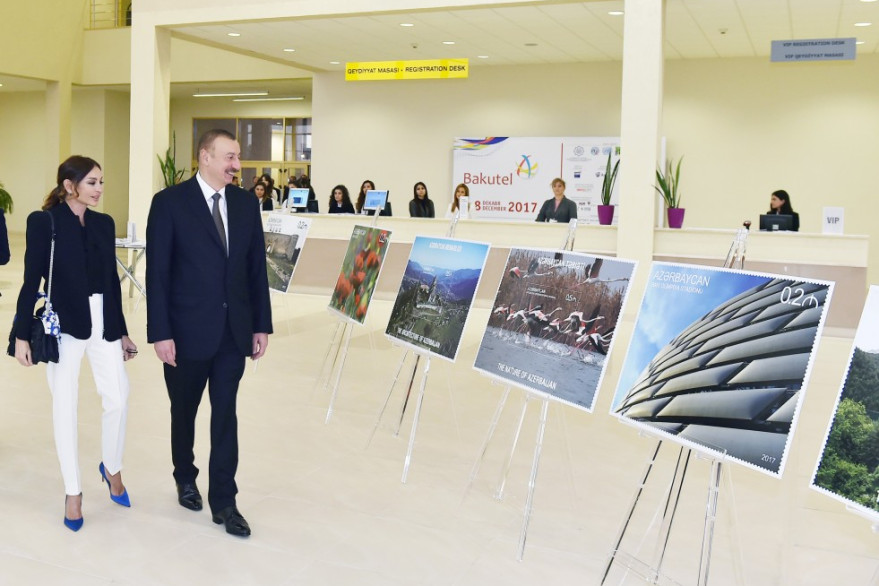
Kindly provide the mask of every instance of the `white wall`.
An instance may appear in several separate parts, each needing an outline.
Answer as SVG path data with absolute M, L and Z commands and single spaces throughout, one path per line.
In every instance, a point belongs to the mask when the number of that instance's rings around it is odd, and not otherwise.
M 45 92 L 18 92 L 0 94 L 0 123 L 3 139 L 0 143 L 0 179 L 14 198 L 15 212 L 7 218 L 9 231 L 20 232 L 25 231 L 27 214 L 40 208 L 48 190 L 43 179 L 48 173 L 54 179 L 58 161 L 49 159 L 45 149 L 46 123 Z M 98 208 L 114 217 L 118 227 L 121 223 L 123 234 L 127 217 L 128 159 L 128 93 L 81 88 L 74 93 L 71 111 L 72 153 L 89 156 L 101 163 L 105 177 L 105 196 Z
M 772 64 L 763 59 L 676 61 L 667 62 L 663 124 L 670 156 L 684 156 L 682 171 L 683 204 L 687 209 L 686 227 L 734 227 L 746 218 L 756 222 L 758 215 L 767 209 L 770 192 L 785 188 L 801 218 L 801 231 L 821 232 L 822 206 L 845 206 L 847 234 L 874 234 L 871 258 L 879 259 L 879 232 L 875 228 L 877 182 L 875 168 L 879 155 L 879 74 L 879 55 L 865 55 L 853 62 Z M 879 273 L 873 272 L 872 282 L 879 280 Z
M 865 55 L 853 62 L 772 64 L 763 59 L 667 61 L 662 132 L 667 137 L 669 156 L 684 156 L 682 171 L 683 206 L 687 208 L 685 227 L 734 228 L 747 218 L 755 222 L 767 208 L 771 190 L 788 189 L 804 231 L 819 232 L 822 206 L 835 205 L 846 207 L 846 233 L 871 235 L 869 282 L 879 282 L 879 231 L 872 222 L 879 210 L 875 167 L 879 157 L 879 76 L 879 55 Z M 356 189 L 367 176 L 392 192 L 396 212 L 410 196 L 412 184 L 423 179 L 442 210 L 450 199 L 452 140 L 455 136 L 615 136 L 619 134 L 620 68 L 618 62 L 568 65 L 474 68 L 469 80 L 393 82 L 345 82 L 339 74 L 318 74 L 314 82 L 314 180 L 322 187 L 338 181 Z
M 846 232 L 872 235 L 869 282 L 879 282 L 879 232 L 871 222 L 877 213 L 875 161 L 879 160 L 879 77 L 879 56 L 865 55 L 850 63 L 771 64 L 762 59 L 668 61 L 666 71 L 663 128 L 670 156 L 684 156 L 682 188 L 687 215 L 685 227 L 732 228 L 766 210 L 769 192 L 780 187 L 789 190 L 805 231 L 818 231 L 822 206 L 840 205 L 846 208 Z M 354 191 L 366 177 L 391 190 L 397 214 L 403 213 L 414 182 L 425 181 L 440 210 L 448 203 L 451 187 L 451 142 L 455 136 L 510 135 L 514 136 L 619 135 L 620 63 L 597 63 L 546 66 L 474 67 L 470 80 L 390 82 L 346 82 L 337 74 L 317 74 L 314 83 L 314 109 L 308 102 L 235 104 L 229 101 L 172 100 L 172 127 L 178 134 L 178 157 L 183 164 L 190 158 L 189 135 L 193 116 L 314 116 L 314 157 L 312 173 L 320 198 L 336 183 L 344 183 Z M 38 180 L 47 169 L 42 142 L 46 133 L 44 94 L 0 94 L 0 125 L 5 139 L 0 146 L 0 178 L 15 197 L 19 210 L 8 219 L 12 230 L 23 230 L 25 211 L 36 208 L 44 194 Z M 74 134 L 74 147 L 83 140 Z
M 344 183 L 355 193 L 363 180 L 369 177 L 382 189 L 390 189 L 395 214 L 405 214 L 414 183 L 424 181 L 439 210 L 444 210 L 451 198 L 452 145 L 454 137 L 477 136 L 619 136 L 620 122 L 621 63 L 597 63 L 590 64 L 507 67 L 475 67 L 467 80 L 431 80 L 384 82 L 345 82 L 342 73 L 317 74 L 314 79 L 313 150 L 312 180 L 325 192 L 336 183 Z M 547 198 L 551 196 L 550 179 L 546 179 Z
M 46 120 L 45 92 L 16 92 L 0 94 L 0 137 L 0 179 L 14 199 L 14 213 L 7 216 L 7 226 L 10 231 L 25 231 L 27 214 L 39 208 L 48 191 L 45 187 L 44 179 L 49 162 L 46 155 L 45 138 L 47 133 Z

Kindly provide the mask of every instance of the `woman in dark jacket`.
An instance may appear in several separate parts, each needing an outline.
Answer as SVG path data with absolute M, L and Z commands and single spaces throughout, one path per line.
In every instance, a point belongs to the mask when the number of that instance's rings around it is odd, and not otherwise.
M 115 251 L 115 227 L 112 217 L 87 209 L 97 205 L 103 193 L 103 174 L 97 162 L 87 157 L 73 156 L 62 163 L 58 170 L 56 187 L 49 193 L 42 207 L 44 211 L 32 213 L 27 220 L 24 281 L 18 298 L 15 325 L 15 357 L 23 365 L 32 366 L 29 338 L 29 322 L 41 281 L 48 283 L 53 224 L 55 243 L 52 277 L 51 302 L 60 322 L 59 362 L 48 364 L 47 375 L 52 396 L 55 442 L 65 487 L 65 526 L 76 532 L 82 527 L 82 496 L 77 441 L 77 402 L 79 373 L 83 356 L 87 353 L 98 392 L 102 398 L 102 459 L 97 469 L 108 485 L 111 501 L 130 507 L 128 494 L 122 482 L 121 475 L 129 386 L 123 362 L 135 356 L 138 349 L 128 337 L 121 302 L 121 289 L 116 270 Z
M 435 218 L 435 210 L 433 201 L 429 199 L 428 192 L 426 186 L 423 182 L 417 182 L 413 188 L 413 198 L 409 203 L 409 211 L 410 217 Z
M 566 183 L 560 178 L 555 178 L 551 184 L 554 196 L 544 202 L 540 210 L 536 219 L 537 222 L 553 222 L 568 223 L 572 220 L 577 220 L 577 203 L 565 197 Z
M 354 214 L 355 210 L 350 198 L 349 192 L 346 186 L 341 184 L 334 187 L 329 200 L 328 207 L 328 213 Z
M 254 193 L 260 202 L 262 211 L 272 211 L 274 208 L 274 202 L 267 184 L 259 181 L 254 187 Z
M 784 190 L 777 190 L 772 193 L 770 199 L 770 208 L 767 214 L 773 214 L 788 215 L 792 216 L 792 222 L 791 231 L 798 231 L 799 227 L 799 215 L 793 210 L 789 194 Z

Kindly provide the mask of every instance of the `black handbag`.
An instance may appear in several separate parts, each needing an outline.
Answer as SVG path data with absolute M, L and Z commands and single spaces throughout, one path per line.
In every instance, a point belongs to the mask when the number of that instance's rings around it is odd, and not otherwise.
M 29 339 L 32 363 L 49 362 L 57 363 L 59 359 L 60 324 L 57 315 L 52 308 L 51 301 L 52 279 L 54 258 L 55 236 L 54 218 L 47 210 L 52 226 L 52 239 L 51 243 L 48 281 L 47 285 L 48 289 L 45 302 L 30 318 Z M 13 326 L 9 336 L 9 344 L 7 350 L 8 355 L 15 357 L 15 323 L 17 316 L 13 318 Z

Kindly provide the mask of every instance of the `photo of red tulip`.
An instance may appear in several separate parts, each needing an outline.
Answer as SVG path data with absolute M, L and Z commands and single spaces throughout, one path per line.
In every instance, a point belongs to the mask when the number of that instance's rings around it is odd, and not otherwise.
M 351 236 L 346 254 L 329 304 L 329 308 L 361 324 L 363 323 L 380 273 L 384 257 L 389 245 L 391 231 L 371 227 L 355 226 Z

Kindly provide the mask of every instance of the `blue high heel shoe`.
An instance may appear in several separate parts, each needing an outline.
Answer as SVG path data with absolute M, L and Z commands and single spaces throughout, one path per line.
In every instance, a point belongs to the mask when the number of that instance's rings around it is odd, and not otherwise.
M 78 532 L 82 527 L 85 520 L 81 517 L 78 519 L 70 519 L 66 517 L 66 513 L 65 511 L 64 524 L 68 529 L 74 532 Z M 65 510 L 66 506 L 68 497 L 69 496 L 65 495 Z
M 99 463 L 99 470 L 103 480 L 107 483 L 110 494 L 110 498 L 113 502 L 126 507 L 130 507 L 130 500 L 126 489 L 124 489 L 122 494 L 117 496 L 112 494 L 111 486 L 104 467 L 103 462 Z

